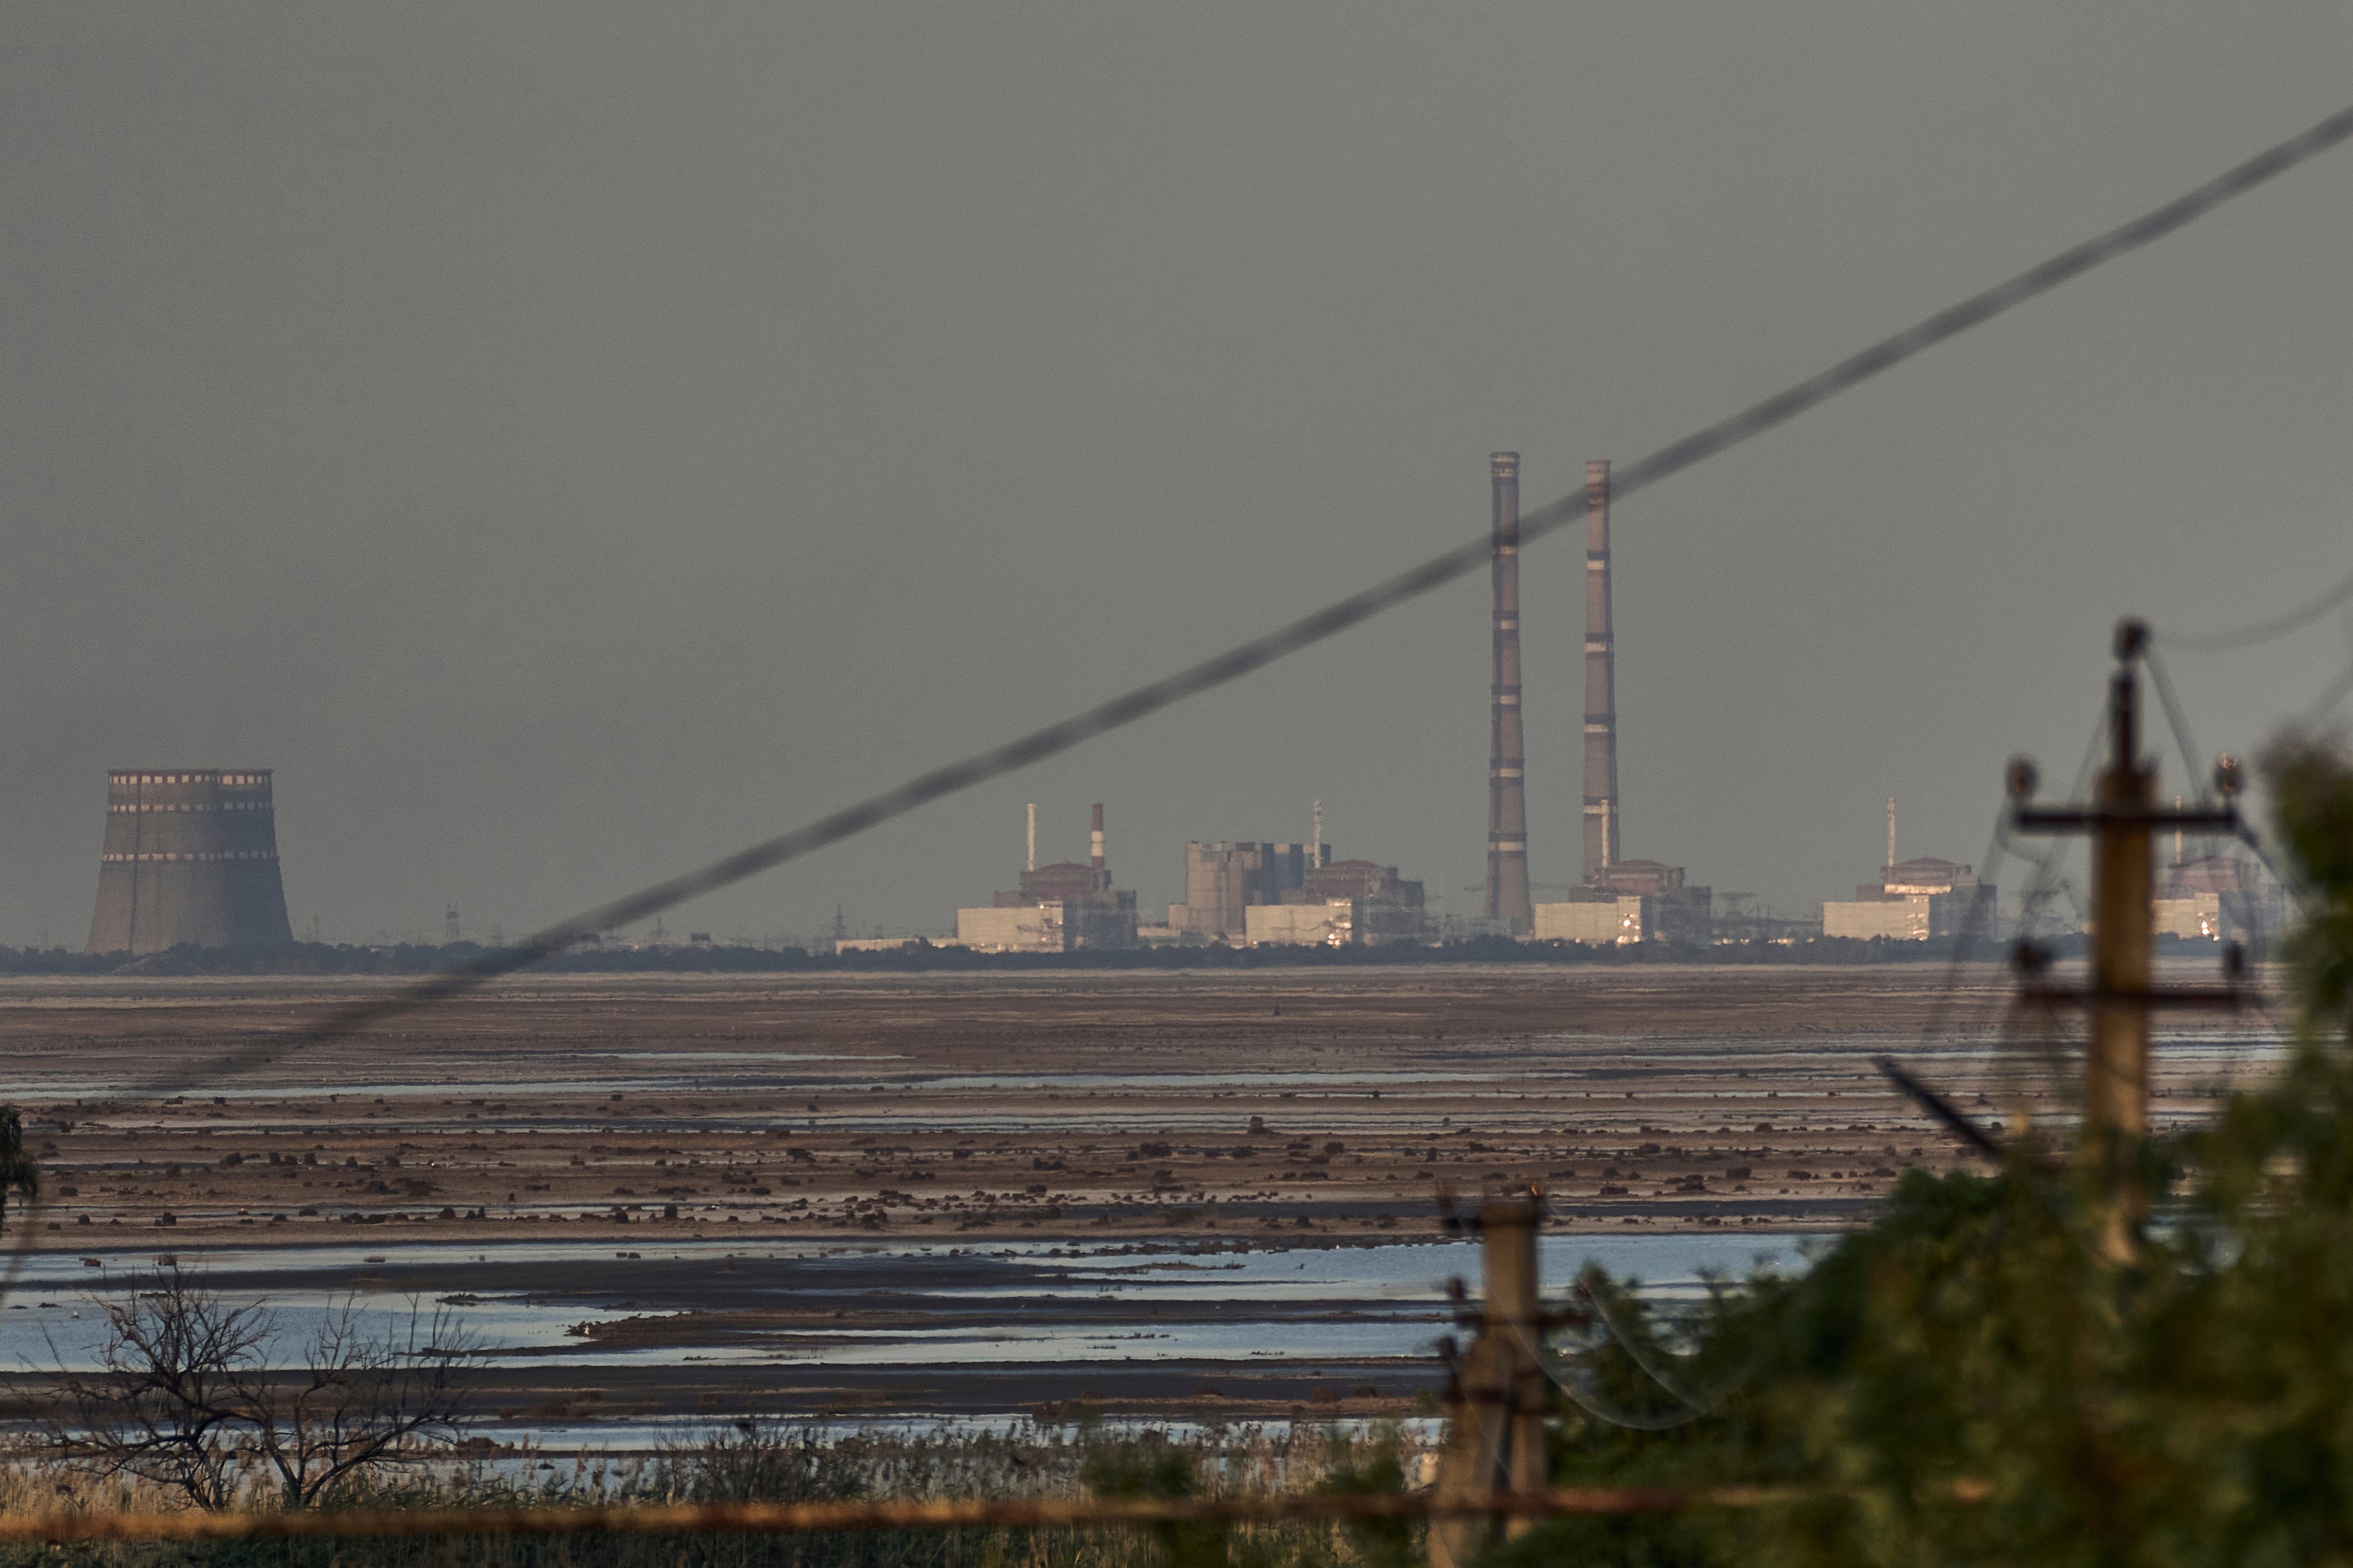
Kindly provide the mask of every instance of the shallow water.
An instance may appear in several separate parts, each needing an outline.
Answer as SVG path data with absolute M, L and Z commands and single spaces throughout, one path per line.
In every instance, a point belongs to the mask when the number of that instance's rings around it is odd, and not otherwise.
M 494 1364 L 554 1368 L 665 1364 L 976 1366 L 1004 1363 L 1201 1360 L 1265 1362 L 1422 1355 L 1447 1325 L 1446 1281 L 1478 1278 L 1478 1247 L 1466 1241 L 1183 1253 L 1126 1246 L 1092 1247 L 1044 1240 L 986 1248 L 899 1246 L 671 1244 L 630 1255 L 549 1242 L 501 1247 L 427 1244 L 372 1254 L 360 1246 L 185 1250 L 175 1255 L 190 1272 L 231 1279 L 266 1270 L 269 1283 L 223 1287 L 235 1304 L 267 1304 L 272 1320 L 268 1353 L 290 1360 L 343 1302 L 379 1331 L 436 1306 L 390 1276 L 430 1270 L 440 1289 L 478 1261 L 483 1283 L 464 1288 L 478 1300 L 447 1309 Z M 942 1326 L 798 1326 L 764 1330 L 728 1342 L 601 1348 L 567 1329 L 690 1309 L 691 1298 L 665 1299 L 663 1264 L 690 1260 L 709 1268 L 732 1256 L 744 1271 L 729 1277 L 730 1308 L 793 1308 L 849 1289 L 896 1314 L 935 1310 Z M 1744 1275 L 1760 1264 L 1796 1269 L 1820 1237 L 1711 1232 L 1637 1237 L 1552 1235 L 1539 1244 L 1544 1278 L 1560 1291 L 1589 1262 L 1670 1297 L 1694 1293 L 1707 1275 Z M 87 1268 L 72 1255 L 31 1258 L 0 1323 L 0 1359 L 30 1369 L 91 1366 L 104 1330 L 97 1304 L 153 1285 L 149 1266 Z M 503 1264 L 593 1264 L 595 1288 L 499 1288 Z M 1158 1321 L 1154 1312 L 1214 1304 L 1245 1309 L 1208 1321 Z

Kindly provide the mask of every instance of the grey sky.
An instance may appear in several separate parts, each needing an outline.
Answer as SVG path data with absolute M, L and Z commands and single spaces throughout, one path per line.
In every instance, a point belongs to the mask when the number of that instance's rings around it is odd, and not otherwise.
M 111 764 L 271 765 L 293 921 L 341 939 L 437 930 L 443 900 L 512 933 L 800 820 L 1209 651 L 1484 527 L 1487 452 L 1518 448 L 1530 504 L 1576 486 L 1588 457 L 1629 458 L 2197 181 L 2353 100 L 2353 13 L 2302 0 L 2213 5 L 2123 5 L 143 7 L 16 5 L 0 13 L 0 502 L 6 742 L 0 762 L 0 942 L 82 940 Z M 1877 864 L 1883 797 L 1902 796 L 1905 852 L 1981 858 L 2005 756 L 2026 749 L 2063 777 L 2085 741 L 2116 615 L 2194 631 L 2263 616 L 2350 568 L 2353 156 L 2339 153 L 1775 435 L 1626 504 L 1616 520 L 1626 847 L 1791 907 L 1841 895 Z M 1208 700 L 706 901 L 673 923 L 759 936 L 830 919 L 937 930 L 1012 877 L 1030 798 L 1049 856 L 1082 853 L 1087 802 L 1110 802 L 1113 868 L 1152 908 L 1178 896 L 1186 837 L 1304 838 L 1314 796 L 1339 852 L 1394 862 L 1466 908 L 1484 866 L 1484 580 L 1461 584 Z M 1525 563 L 1532 854 L 1539 883 L 1575 878 L 1580 563 L 1555 540 Z M 2263 650 L 2175 661 L 2203 745 L 2249 749 L 2347 662 L 2345 629 L 2330 622 Z

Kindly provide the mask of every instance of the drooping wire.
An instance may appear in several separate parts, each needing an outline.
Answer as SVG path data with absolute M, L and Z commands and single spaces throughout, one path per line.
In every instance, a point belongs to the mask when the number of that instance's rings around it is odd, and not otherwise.
M 2010 817 L 2006 811 L 1997 816 L 1996 836 L 2006 851 L 2032 866 L 2032 874 L 2022 891 L 2018 933 L 2022 948 L 2031 944 L 2042 932 L 2045 910 L 2054 899 L 2063 895 L 2072 908 L 2079 928 L 2086 913 L 2078 891 L 2063 868 L 2069 847 L 2068 840 L 2052 837 L 2033 852 L 2019 847 L 2011 836 Z M 2005 1065 L 1994 1077 L 2009 1080 L 1997 1086 L 2023 1101 L 2028 1096 L 2034 1069 L 2024 1061 L 2030 1048 L 2040 1058 L 2040 1071 L 2053 1083 L 2063 1079 L 2059 1047 L 2045 1030 L 2026 1028 L 2023 1007 L 2013 998 L 2002 1022 L 1996 1060 Z M 2101 703 L 2067 794 L 2069 799 L 2084 799 L 2109 732 L 2107 706 Z
M 2057 893 L 2065 892 L 2080 918 L 2084 910 L 2071 881 L 2059 870 L 2067 851 L 2067 842 L 2054 837 L 2039 855 L 2021 850 L 2011 839 L 2007 814 L 1997 818 L 1997 837 L 2007 851 L 2032 863 L 2035 874 L 2021 896 L 2020 938 L 2031 939 L 2037 932 L 2042 907 Z M 2082 799 L 2092 779 L 2098 754 L 2108 735 L 2106 707 L 2103 704 L 2089 737 L 2069 792 L 2069 798 Z
M 1675 1400 L 1702 1415 L 1712 1415 L 1753 1377 L 1763 1358 L 1765 1347 L 1761 1345 L 1745 1366 L 1711 1394 L 1694 1395 L 1681 1385 L 1680 1378 L 1657 1362 L 1645 1346 L 1620 1323 L 1608 1299 L 1608 1290 L 1594 1288 L 1595 1269 L 1589 1268 L 1578 1279 L 1578 1295 L 1589 1304 L 1614 1341 L 1641 1372 Z
M 1491 557 L 1491 541 L 1482 536 L 1233 648 L 986 752 L 928 772 L 791 831 L 551 925 L 516 945 L 410 985 L 395 995 L 336 1008 L 309 1027 L 185 1064 L 130 1089 L 131 1094 L 169 1094 L 276 1060 L 306 1045 L 326 1041 L 468 993 L 613 928 L 642 920 L 852 837 L 932 803 L 1050 757 L 1235 680 L 1474 572 Z M 1616 470 L 1609 497 L 1620 500 L 1778 426 L 1935 347 L 2106 262 L 2147 246 L 2353 137 L 2353 107 L 2348 107 L 2139 217 L 2096 236 L 1833 364 L 1826 370 Z M 1567 527 L 1586 508 L 1581 489 L 1549 503 L 1520 521 L 1524 545 Z M 28 1214 L 0 1284 L 0 1298 L 20 1282 L 36 1233 Z M 1590 1410 L 1592 1406 L 1564 1381 L 1563 1391 Z
M 1604 1424 L 1638 1431 L 1662 1431 L 1686 1426 L 1704 1418 L 1709 1413 L 1686 1405 L 1674 1412 L 1657 1414 L 1631 1411 L 1604 1399 L 1590 1371 L 1564 1361 L 1537 1337 L 1522 1328 L 1516 1331 L 1525 1349 L 1540 1370 L 1577 1408 Z
M 2186 778 L 2196 791 L 2196 798 L 2201 805 L 2211 803 L 2212 794 L 2209 776 L 2201 772 L 2200 755 L 2191 736 L 2188 719 L 2156 647 L 2150 644 L 2143 648 L 2143 658 L 2184 762 Z
M 1998 875 L 2006 852 L 2006 837 L 1999 819 L 1980 863 L 1979 887 L 1990 890 L 1972 899 L 1945 969 L 1943 982 L 1932 999 L 1921 1033 L 1923 1046 L 1935 1039 L 1946 1026 L 1947 1010 L 1958 992 L 1962 970 L 1975 954 L 1977 941 L 1995 912 L 1990 909 L 1999 889 Z
M 459 994 L 542 961 L 603 931 L 645 919 L 849 838 L 935 801 L 1023 768 L 1227 684 L 1472 573 L 1489 561 L 1492 542 L 1482 535 L 1275 630 L 1003 745 L 926 773 L 789 832 L 549 926 L 516 945 L 419 982 L 394 996 L 347 1005 L 300 1033 L 267 1040 L 220 1059 L 193 1065 L 155 1088 L 186 1087 L 207 1076 L 269 1061 L 306 1043 L 332 1038 Z M 1610 500 L 1622 500 L 1779 426 L 1936 346 L 2112 260 L 2151 244 L 2353 137 L 2353 107 L 2348 107 L 2135 219 L 2094 237 L 1859 352 L 1817 374 L 1615 470 L 1609 484 Z M 1582 489 L 1522 517 L 1524 545 L 1567 526 L 1586 510 Z
M 2353 574 L 2348 574 L 2318 597 L 2294 610 L 2229 632 L 2201 637 L 2158 633 L 2160 640 L 2188 651 L 2207 652 L 2232 651 L 2271 641 L 2298 629 L 2338 605 L 2353 599 Z

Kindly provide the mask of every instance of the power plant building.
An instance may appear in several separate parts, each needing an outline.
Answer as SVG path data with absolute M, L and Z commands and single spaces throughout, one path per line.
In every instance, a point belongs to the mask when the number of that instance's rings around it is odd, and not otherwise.
M 1245 911 L 1245 939 L 1248 945 L 1351 946 L 1364 941 L 1365 906 L 1361 900 L 1337 899 L 1250 905 Z
M 185 944 L 212 949 L 285 946 L 292 942 L 276 846 L 271 770 L 163 769 L 110 771 L 107 820 L 89 952 L 142 955 Z
M 1075 951 L 1082 921 L 1071 920 L 1071 905 L 1065 900 L 1055 900 L 1029 906 L 1002 906 L 959 909 L 955 945 L 981 952 L 1060 952 Z
M 1620 861 L 1602 869 L 1596 884 L 1569 889 L 1565 900 L 1535 906 L 1532 936 L 1538 941 L 1558 941 L 1600 945 L 1661 942 L 1696 945 L 1712 941 L 1713 896 L 1711 888 L 1689 884 L 1684 868 L 1640 858 Z
M 1035 812 L 1031 811 L 1029 866 L 1021 872 L 1018 889 L 997 891 L 991 906 L 958 910 L 956 944 L 977 951 L 1052 952 L 1134 946 L 1136 928 L 1136 894 L 1113 888 L 1107 864 L 1103 805 L 1092 806 L 1090 861 L 1035 865 Z
M 1981 904 L 1989 914 L 1997 889 L 1979 881 L 1970 867 L 1927 856 L 1884 866 L 1882 884 L 1858 886 L 1853 900 L 1824 902 L 1823 936 L 1866 940 L 1921 941 L 1960 934 Z
M 1421 939 L 1425 931 L 1423 884 L 1401 878 L 1397 868 L 1362 859 L 1333 861 L 1329 844 L 1193 842 L 1186 846 L 1187 902 L 1169 907 L 1171 933 L 1212 941 L 1240 941 L 1251 945 L 1340 945 Z
M 1168 923 L 1174 932 L 1220 941 L 1247 939 L 1247 910 L 1253 905 L 1282 904 L 1285 894 L 1304 889 L 1310 865 L 1308 847 L 1294 843 L 1192 841 L 1186 847 L 1186 900 L 1169 908 Z
M 2177 858 L 2165 871 L 2153 903 L 2156 932 L 2187 939 L 2246 942 L 2284 930 L 2288 921 L 2287 902 L 2276 884 L 2263 876 L 2253 863 L 2230 855 L 2213 855 L 2187 859 Z

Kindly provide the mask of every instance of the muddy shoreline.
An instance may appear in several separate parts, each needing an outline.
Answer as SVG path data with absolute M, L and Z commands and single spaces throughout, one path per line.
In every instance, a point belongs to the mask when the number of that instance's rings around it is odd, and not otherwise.
M 344 1287 L 371 1268 L 426 1296 L 569 1299 L 635 1326 L 597 1328 L 608 1347 L 670 1362 L 598 1370 L 615 1405 L 705 1415 L 753 1393 L 780 1410 L 1025 1411 L 1095 1393 L 1117 1408 L 1176 1410 L 1213 1396 L 1259 1414 L 1315 1402 L 1408 1399 L 1430 1386 L 1434 1363 L 1373 1374 L 1346 1354 L 1286 1363 L 928 1365 L 924 1337 L 974 1328 L 955 1300 L 988 1268 L 966 1256 L 991 1247 L 1314 1249 L 1435 1239 L 1440 1195 L 1540 1185 L 1556 1230 L 1594 1236 L 1822 1233 L 1867 1217 L 1905 1168 L 1951 1169 L 1969 1157 L 1870 1065 L 1890 1050 L 1980 1118 L 2064 1114 L 2065 1079 L 2003 1034 L 2010 981 L 1999 968 L 1526 968 L 898 976 L 524 976 L 364 1037 L 275 1053 L 270 1047 L 373 987 L 346 978 L 0 981 L 0 1041 L 48 1183 L 25 1237 L 37 1258 L 98 1258 L 110 1275 L 174 1255 L 195 1266 L 232 1248 L 245 1260 L 220 1274 L 256 1294 Z M 924 1269 L 838 1300 L 821 1269 L 754 1303 L 720 1269 L 670 1263 L 657 1290 L 637 1256 L 856 1243 L 933 1249 Z M 2260 1070 L 2276 1043 L 2246 1022 L 2195 1020 L 2160 1054 L 2159 1117 L 2195 1114 L 2202 1086 Z M 695 1359 L 816 1321 L 821 1312 L 907 1344 L 898 1363 L 754 1373 Z M 578 1376 L 501 1367 L 501 1408 L 538 1408 L 573 1396 Z M 325 1246 L 384 1262 L 273 1276 L 254 1258 Z M 1115 1325 L 1123 1309 L 1046 1291 L 1036 1322 Z M 417 1260 L 424 1248 L 470 1250 L 475 1262 Z

